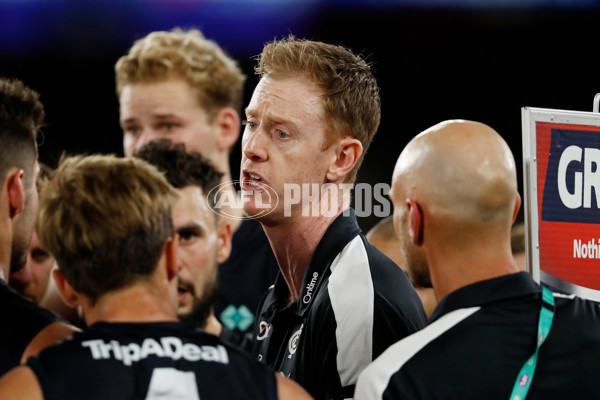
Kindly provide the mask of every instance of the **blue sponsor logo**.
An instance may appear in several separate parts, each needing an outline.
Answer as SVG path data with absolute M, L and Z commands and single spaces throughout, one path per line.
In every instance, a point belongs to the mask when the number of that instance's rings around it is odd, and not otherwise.
M 587 223 L 600 223 L 600 133 L 585 131 L 557 129 L 552 129 L 550 151 L 542 204 L 542 221 Z

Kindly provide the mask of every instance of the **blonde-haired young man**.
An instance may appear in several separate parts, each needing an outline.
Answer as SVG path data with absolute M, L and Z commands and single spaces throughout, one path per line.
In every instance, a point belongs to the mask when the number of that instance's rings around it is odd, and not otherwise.
M 251 399 L 308 398 L 300 387 L 259 365 L 239 350 L 227 346 L 216 337 L 198 330 L 193 325 L 177 320 L 177 242 L 172 220 L 172 212 L 179 195 L 156 168 L 139 159 L 108 156 L 79 156 L 63 160 L 45 190 L 37 226 L 42 244 L 54 254 L 60 267 L 54 274 L 64 300 L 74 306 L 81 306 L 88 326 L 86 330 L 28 360 L 26 366 L 17 367 L 0 380 L 0 398 L 53 399 L 93 399 L 172 398 L 193 400 L 204 399 L 241 398 Z
M 245 77 L 236 62 L 223 51 L 215 41 L 206 39 L 199 30 L 175 30 L 153 32 L 135 42 L 131 48 L 116 64 L 116 87 L 120 105 L 120 120 L 123 131 L 124 155 L 133 155 L 148 141 L 168 139 L 175 143 L 184 143 L 187 152 L 197 152 L 210 161 L 223 176 L 221 180 L 224 198 L 234 199 L 238 196 L 231 181 L 229 155 L 240 134 L 240 112 L 242 105 Z M 219 265 L 218 274 L 219 287 L 215 304 L 215 314 L 227 328 L 240 336 L 250 332 L 254 321 L 254 313 L 264 292 L 273 282 L 277 272 L 277 264 L 265 235 L 259 223 L 245 218 L 242 207 L 238 207 L 231 201 L 225 201 L 219 210 L 221 217 L 228 220 L 233 232 L 231 257 Z

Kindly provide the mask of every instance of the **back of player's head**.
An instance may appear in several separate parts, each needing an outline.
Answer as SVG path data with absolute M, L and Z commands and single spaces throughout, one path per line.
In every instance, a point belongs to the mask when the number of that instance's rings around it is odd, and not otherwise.
M 10 168 L 17 167 L 25 170 L 25 183 L 28 188 L 33 184 L 33 166 L 37 157 L 36 135 L 42 125 L 45 114 L 43 106 L 39 99 L 39 94 L 26 86 L 20 80 L 0 78 L 0 176 L 4 177 Z
M 353 181 L 364 156 L 379 126 L 381 109 L 379 88 L 370 66 L 365 60 L 348 49 L 341 46 L 301 39 L 290 36 L 279 41 L 273 41 L 265 46 L 260 56 L 256 71 L 260 77 L 286 78 L 305 77 L 316 83 L 323 92 L 322 101 L 324 114 L 322 118 L 329 128 L 330 133 L 323 147 L 328 147 L 338 139 L 347 135 L 362 142 L 363 152 L 360 159 L 346 178 L 347 182 Z
M 173 144 L 170 140 L 158 140 L 147 143 L 137 152 L 135 156 L 157 167 L 165 176 L 170 184 L 176 188 L 181 189 L 189 185 L 197 186 L 201 188 L 205 196 L 220 184 L 220 181 L 223 174 L 217 171 L 209 160 L 196 152 L 186 153 L 184 143 Z M 212 208 L 215 204 L 214 197 L 210 196 L 207 200 Z
M 172 221 L 172 209 L 179 195 L 156 168 L 141 160 L 132 158 L 119 158 L 107 155 L 77 156 L 63 159 L 50 180 L 43 185 L 37 227 L 40 243 L 54 255 L 62 273 L 71 286 L 94 302 L 105 293 L 124 287 L 150 276 L 155 270 L 165 242 L 174 232 Z
M 175 29 L 171 31 L 159 31 L 150 33 L 145 37 L 136 41 L 127 54 L 121 57 L 115 65 L 117 94 L 119 95 L 125 85 L 138 83 L 157 82 L 174 78 L 181 78 L 187 81 L 196 91 L 199 104 L 207 113 L 211 121 L 221 108 L 232 107 L 237 113 L 241 108 L 243 97 L 243 88 L 245 77 L 235 61 L 226 55 L 220 47 L 214 41 L 206 39 L 200 31 Z

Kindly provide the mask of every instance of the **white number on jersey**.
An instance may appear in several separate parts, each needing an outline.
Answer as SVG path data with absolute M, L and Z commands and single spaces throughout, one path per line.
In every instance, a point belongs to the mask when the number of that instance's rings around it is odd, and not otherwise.
M 198 393 L 195 375 L 193 372 L 186 372 L 177 370 L 173 368 L 156 368 L 153 371 L 147 395 L 145 400 L 201 400 Z

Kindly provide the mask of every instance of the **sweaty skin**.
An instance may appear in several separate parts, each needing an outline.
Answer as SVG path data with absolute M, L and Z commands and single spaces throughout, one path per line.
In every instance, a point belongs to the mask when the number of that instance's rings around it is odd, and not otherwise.
M 510 229 L 520 205 L 520 197 L 517 190 L 516 165 L 509 147 L 499 134 L 488 126 L 481 123 L 461 120 L 453 120 L 440 123 L 421 133 L 408 144 L 399 157 L 393 176 L 392 197 L 394 204 L 394 220 L 397 233 L 401 240 L 404 262 L 414 275 L 429 273 L 438 301 L 452 291 L 467 284 L 512 272 L 518 272 L 511 252 L 510 241 Z

